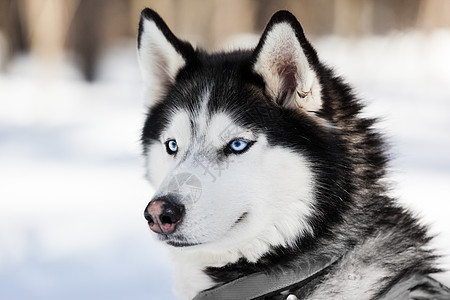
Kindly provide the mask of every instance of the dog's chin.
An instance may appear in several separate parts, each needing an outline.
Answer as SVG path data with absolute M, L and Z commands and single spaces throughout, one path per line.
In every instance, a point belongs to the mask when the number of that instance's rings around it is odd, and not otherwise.
M 158 235 L 158 239 L 163 242 L 170 246 L 180 248 L 187 247 L 191 247 L 196 246 L 202 244 L 200 243 L 194 243 L 189 241 L 182 236 L 172 236 L 162 235 Z
M 166 241 L 167 244 L 171 246 L 179 248 L 186 247 L 191 247 L 200 245 L 202 244 L 196 243 L 192 243 L 180 241 Z

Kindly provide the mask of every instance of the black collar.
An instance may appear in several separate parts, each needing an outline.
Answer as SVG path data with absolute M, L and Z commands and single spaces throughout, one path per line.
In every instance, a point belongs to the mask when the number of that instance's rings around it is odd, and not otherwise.
M 329 269 L 340 260 L 343 256 L 324 256 L 319 259 L 299 261 L 295 267 L 278 272 L 272 274 L 264 271 L 251 274 L 201 292 L 196 296 L 193 300 L 249 300 L 262 299 L 269 296 L 278 294 L 284 291 L 288 291 L 291 289 L 299 290 L 306 286 L 311 281 L 328 273 Z
M 213 288 L 201 292 L 192 300 L 261 300 L 273 296 L 277 299 L 285 299 L 291 292 L 296 295 L 302 297 L 308 293 L 308 289 L 314 288 L 317 283 L 324 275 L 328 274 L 331 268 L 335 265 L 343 258 L 345 254 L 341 256 L 326 256 L 316 259 L 311 259 L 298 262 L 296 267 L 286 269 L 281 273 L 257 272 L 234 280 Z M 386 287 L 378 294 L 377 299 L 383 300 L 414 299 L 418 298 L 429 299 L 450 299 L 450 289 L 427 275 L 418 273 L 409 273 L 399 277 Z M 288 292 L 281 295 L 282 292 Z

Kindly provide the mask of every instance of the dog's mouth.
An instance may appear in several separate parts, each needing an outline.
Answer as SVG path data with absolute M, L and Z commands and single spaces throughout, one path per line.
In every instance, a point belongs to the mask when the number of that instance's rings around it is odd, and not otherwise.
M 197 243 L 189 242 L 184 236 L 180 235 L 172 235 L 158 234 L 158 237 L 160 241 L 162 241 L 171 246 L 179 248 L 185 247 L 189 247 L 201 245 L 203 243 Z M 230 230 L 237 226 L 239 224 L 243 222 L 247 217 L 248 216 L 248 212 L 244 212 L 239 218 L 238 217 L 232 226 L 231 226 Z
M 244 212 L 235 222 L 231 228 L 233 228 L 240 223 L 245 220 L 248 214 L 248 212 Z

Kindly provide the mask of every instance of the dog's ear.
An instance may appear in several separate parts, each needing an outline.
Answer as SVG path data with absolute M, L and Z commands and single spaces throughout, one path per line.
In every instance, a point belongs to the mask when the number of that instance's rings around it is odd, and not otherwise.
M 146 8 L 141 13 L 137 40 L 138 48 L 138 58 L 147 89 L 150 105 L 163 96 L 169 86 L 175 79 L 178 73 L 188 62 L 193 55 L 194 51 L 192 46 L 188 43 L 180 40 L 174 35 L 159 15 L 153 10 Z
M 290 12 L 284 11 L 278 11 L 270 20 L 253 54 L 253 71 L 260 75 L 264 79 L 266 92 L 272 97 L 277 104 L 286 107 L 298 107 L 307 112 L 317 112 L 322 106 L 320 87 L 319 81 L 313 67 L 318 61 L 317 55 L 315 51 L 304 35 L 302 27 L 295 17 Z

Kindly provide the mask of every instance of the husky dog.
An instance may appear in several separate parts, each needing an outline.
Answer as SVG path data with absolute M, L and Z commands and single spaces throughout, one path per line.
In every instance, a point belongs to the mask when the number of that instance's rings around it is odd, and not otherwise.
M 440 270 L 435 265 L 436 256 L 428 246 L 430 237 L 412 214 L 387 195 L 385 178 L 387 159 L 384 140 L 373 127 L 375 120 L 359 116 L 363 106 L 346 83 L 321 62 L 296 18 L 287 11 L 280 11 L 272 17 L 255 49 L 210 54 L 176 37 L 157 13 L 145 8 L 141 14 L 138 37 L 138 55 L 147 90 L 149 111 L 142 133 L 142 141 L 147 167 L 147 177 L 156 188 L 156 193 L 146 208 L 144 214 L 150 228 L 161 242 L 169 246 L 175 266 L 175 291 L 181 298 L 214 299 L 450 299 L 449 289 L 427 276 Z

